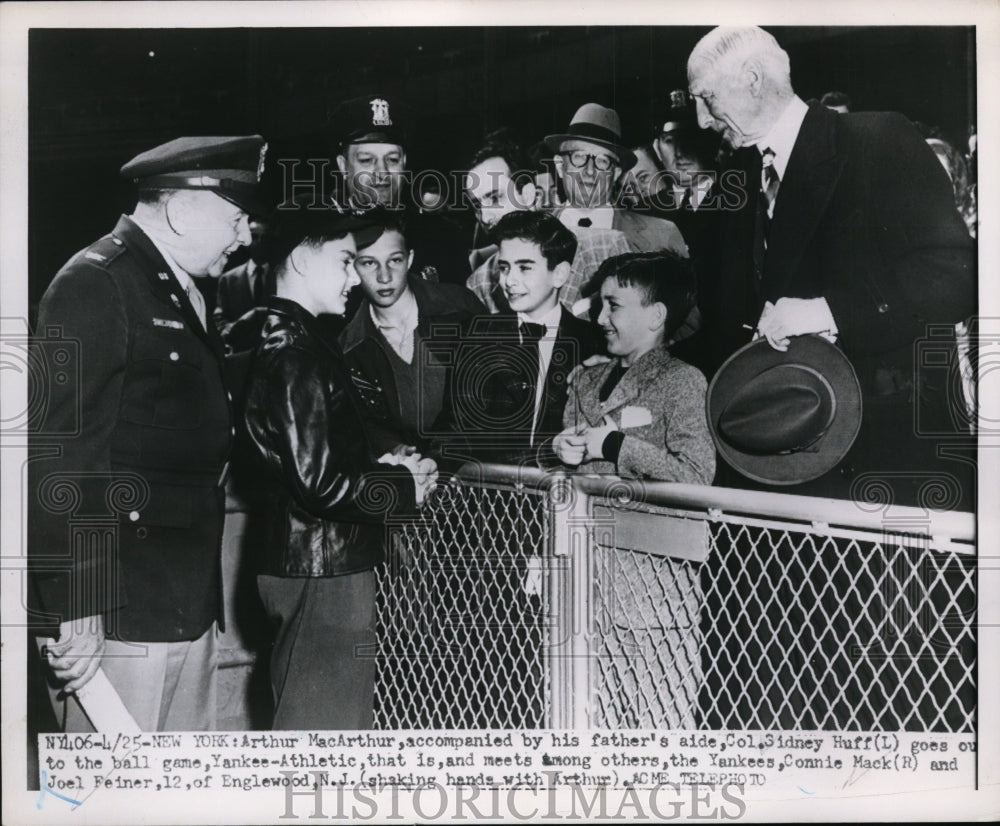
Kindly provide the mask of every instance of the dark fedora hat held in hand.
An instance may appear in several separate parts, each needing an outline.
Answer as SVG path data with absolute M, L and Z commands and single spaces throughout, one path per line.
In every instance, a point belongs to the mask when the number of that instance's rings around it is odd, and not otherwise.
M 619 114 L 614 110 L 595 103 L 587 103 L 580 107 L 574 115 L 566 133 L 546 136 L 543 143 L 551 152 L 559 153 L 562 142 L 570 140 L 586 141 L 612 150 L 618 156 L 620 169 L 625 172 L 636 164 L 637 159 L 632 150 L 622 144 L 622 132 Z
M 794 485 L 812 480 L 833 469 L 846 454 L 858 434 L 862 415 L 860 386 L 853 367 L 838 347 L 819 335 L 792 336 L 787 352 L 776 351 L 763 337 L 741 348 L 726 361 L 710 383 L 706 400 L 709 425 L 719 453 L 733 467 L 748 478 L 773 485 Z

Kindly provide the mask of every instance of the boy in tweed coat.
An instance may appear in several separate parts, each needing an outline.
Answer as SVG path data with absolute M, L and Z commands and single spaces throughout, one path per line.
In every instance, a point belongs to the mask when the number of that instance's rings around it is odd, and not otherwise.
M 688 261 L 668 252 L 621 255 L 607 260 L 596 273 L 587 291 L 600 290 L 600 325 L 604 330 L 611 361 L 582 369 L 574 376 L 564 414 L 564 428 L 552 445 L 560 460 L 585 472 L 695 484 L 711 484 L 715 468 L 715 450 L 708 428 L 705 410 L 706 381 L 699 370 L 671 356 L 664 346 L 694 306 L 694 276 Z M 598 586 L 607 614 L 600 668 L 606 679 L 600 680 L 604 719 L 614 726 L 679 728 L 694 726 L 697 696 L 701 681 L 699 611 L 702 600 L 698 569 L 690 562 L 647 553 L 599 548 Z
M 668 252 L 627 254 L 606 260 L 596 273 L 587 291 L 600 290 L 601 311 L 597 323 L 603 328 L 611 361 L 577 371 L 570 388 L 563 418 L 564 429 L 556 438 L 553 447 L 562 462 L 592 473 L 697 484 L 711 484 L 715 467 L 715 451 L 705 415 L 706 382 L 700 371 L 671 356 L 664 346 L 686 317 L 694 301 L 694 277 L 688 261 Z

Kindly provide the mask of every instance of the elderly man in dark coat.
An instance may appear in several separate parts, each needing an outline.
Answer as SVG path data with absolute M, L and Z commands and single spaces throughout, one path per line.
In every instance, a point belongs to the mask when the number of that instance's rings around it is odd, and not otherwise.
M 912 124 L 896 113 L 838 114 L 818 104 L 806 105 L 792 90 L 788 56 L 769 33 L 754 27 L 711 30 L 695 47 L 688 60 L 688 78 L 701 126 L 717 131 L 736 151 L 734 157 L 747 179 L 744 207 L 723 214 L 721 270 L 715 294 L 703 298 L 706 340 L 714 345 L 717 365 L 758 334 L 777 350 L 787 350 L 793 337 L 817 333 L 835 341 L 856 371 L 861 395 L 861 425 L 853 446 L 835 466 L 818 477 L 780 486 L 752 481 L 720 463 L 717 484 L 863 501 L 868 509 L 889 503 L 940 509 L 970 509 L 975 501 L 974 464 L 947 452 L 965 447 L 953 416 L 962 400 L 949 398 L 947 365 L 954 357 L 954 325 L 975 311 L 975 249 L 948 194 L 948 178 Z M 957 730 L 975 701 L 973 683 L 966 677 L 975 650 L 961 636 L 962 621 L 926 624 L 913 618 L 972 611 L 959 559 L 934 556 L 934 582 L 915 571 L 905 587 L 883 573 L 890 551 L 832 539 L 820 549 L 790 547 L 720 549 L 719 560 L 739 558 L 740 575 L 728 609 L 717 611 L 706 651 L 738 646 L 729 669 L 710 664 L 724 684 L 707 705 L 709 725 L 747 727 Z M 756 654 L 744 640 L 766 627 L 780 629 Z M 945 604 L 952 589 L 961 595 L 956 605 Z M 789 576 L 772 573 L 776 568 L 803 572 Z
M 842 498 L 866 498 L 875 489 L 887 491 L 894 503 L 970 508 L 974 502 L 973 465 L 941 456 L 946 436 L 961 436 L 950 413 L 961 409 L 961 399 L 949 399 L 947 373 L 934 365 L 954 352 L 951 328 L 974 312 L 976 297 L 975 249 L 948 195 L 948 179 L 913 125 L 897 113 L 838 114 L 818 104 L 806 105 L 792 90 L 788 57 L 771 35 L 759 28 L 715 28 L 697 44 L 688 61 L 689 84 L 701 127 L 716 130 L 734 148 L 748 185 L 744 208 L 724 214 L 722 266 L 714 296 L 702 297 L 706 338 L 714 345 L 716 366 L 758 332 L 780 350 L 791 336 L 819 332 L 835 338 L 856 369 L 862 388 L 863 422 L 855 445 L 839 465 L 817 480 L 784 491 Z M 747 481 L 720 468 L 721 483 L 744 486 Z

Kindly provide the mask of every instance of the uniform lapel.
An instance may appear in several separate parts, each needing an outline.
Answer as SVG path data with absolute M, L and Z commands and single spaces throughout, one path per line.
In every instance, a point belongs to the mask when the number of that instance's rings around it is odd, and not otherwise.
M 765 299 L 773 301 L 787 293 L 806 249 L 811 242 L 837 184 L 846 158 L 837 155 L 835 135 L 837 114 L 814 103 L 806 114 L 779 188 L 769 232 L 762 290 Z
M 185 291 L 175 277 L 171 269 L 154 244 L 138 226 L 126 216 L 122 216 L 112 234 L 116 238 L 120 239 L 130 251 L 142 261 L 141 271 L 146 275 L 152 295 L 182 316 L 190 329 L 206 346 L 218 355 L 222 353 L 222 343 L 209 317 L 203 326 Z

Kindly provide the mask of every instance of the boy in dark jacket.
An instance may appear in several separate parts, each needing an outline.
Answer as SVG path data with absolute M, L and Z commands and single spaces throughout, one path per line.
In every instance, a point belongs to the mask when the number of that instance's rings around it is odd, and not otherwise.
M 602 349 L 599 327 L 574 316 L 560 302 L 560 295 L 569 278 L 577 245 L 576 236 L 555 218 L 543 212 L 517 211 L 505 215 L 496 225 L 495 236 L 499 244 L 497 264 L 504 296 L 513 311 L 476 319 L 458 351 L 432 453 L 452 471 L 468 459 L 509 464 L 537 464 L 539 449 L 560 431 L 567 394 L 567 377 L 575 366 Z
M 361 729 L 373 726 L 375 659 L 360 653 L 375 646 L 375 566 L 382 561 L 386 517 L 419 506 L 436 479 L 435 463 L 409 450 L 399 457 L 381 456 L 366 437 L 363 401 L 355 393 L 343 355 L 315 324 L 317 314 L 343 315 L 348 291 L 358 282 L 354 268 L 356 219 L 329 209 L 279 212 L 268 243 L 276 280 L 276 294 L 269 302 L 263 337 L 250 375 L 245 416 L 248 432 L 260 456 L 277 481 L 268 512 L 267 553 L 257 582 L 264 607 L 279 626 L 271 661 L 271 678 L 275 701 L 274 729 Z
M 447 369 L 461 330 L 472 317 L 488 312 L 476 296 L 463 286 L 430 282 L 410 273 L 414 254 L 407 241 L 405 224 L 400 213 L 374 209 L 364 217 L 371 227 L 360 240 L 355 265 L 364 299 L 339 339 L 355 385 L 365 404 L 366 427 L 377 452 L 393 451 L 403 444 L 423 447 L 431 427 L 441 410 Z

